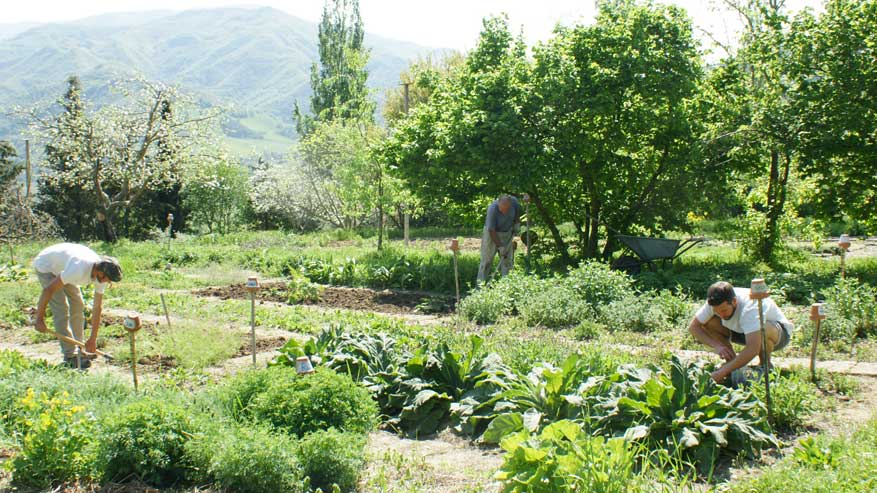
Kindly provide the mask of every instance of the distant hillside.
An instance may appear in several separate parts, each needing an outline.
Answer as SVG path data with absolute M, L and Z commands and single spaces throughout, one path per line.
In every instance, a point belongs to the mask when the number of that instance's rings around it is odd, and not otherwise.
M 207 104 L 233 105 L 234 110 L 224 128 L 234 151 L 243 153 L 253 149 L 284 154 L 293 142 L 295 135 L 291 114 L 294 100 L 307 105 L 309 92 L 309 67 L 317 58 L 317 25 L 270 8 L 189 10 L 181 13 L 165 11 L 103 15 L 68 23 L 31 26 L 0 23 L 0 108 L 54 99 L 63 94 L 66 77 L 74 73 L 82 79 L 87 99 L 99 105 L 106 93 L 107 81 L 137 71 L 148 78 L 178 84 Z M 400 72 L 416 57 L 430 53 L 432 49 L 366 34 L 365 43 L 372 49 L 369 82 L 378 99 L 387 88 L 398 84 Z M 11 137 L 20 149 L 19 126 L 0 115 L 0 139 Z

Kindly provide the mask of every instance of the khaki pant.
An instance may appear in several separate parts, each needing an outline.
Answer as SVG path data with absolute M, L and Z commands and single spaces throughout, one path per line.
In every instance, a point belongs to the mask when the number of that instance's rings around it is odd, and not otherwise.
M 84 325 L 85 321 L 84 314 L 84 301 L 79 287 L 71 284 L 65 284 L 62 289 L 56 292 L 49 301 L 48 305 L 52 312 L 55 332 L 60 335 L 74 338 L 83 342 Z M 76 346 L 72 344 L 59 340 L 64 358 L 74 358 Z M 55 278 L 55 274 L 36 272 L 43 289 L 47 287 Z
M 481 242 L 481 260 L 477 277 L 478 284 L 486 282 L 490 277 L 491 273 L 491 269 L 494 257 L 499 253 L 501 257 L 500 264 L 500 272 L 502 276 L 506 276 L 512 268 L 514 264 L 514 250 L 512 247 L 512 241 L 514 237 L 514 231 L 502 232 L 496 231 L 502 246 L 498 249 L 491 237 L 488 229 L 484 227 Z M 508 255 L 504 258 L 501 255 L 508 251 Z

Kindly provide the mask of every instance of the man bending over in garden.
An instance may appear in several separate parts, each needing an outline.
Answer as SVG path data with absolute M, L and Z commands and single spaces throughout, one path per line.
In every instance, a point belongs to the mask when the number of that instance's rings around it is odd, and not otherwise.
M 763 361 L 759 314 L 757 301 L 750 298 L 749 289 L 735 288 L 728 282 L 720 281 L 710 286 L 707 293 L 707 301 L 697 312 L 690 323 L 689 331 L 698 341 L 713 348 L 717 354 L 727 362 L 711 374 L 712 378 L 718 383 L 726 379 L 734 370 L 744 367 L 757 355 Z M 794 327 L 770 298 L 766 298 L 762 302 L 765 326 L 767 354 L 783 348 L 789 343 Z M 732 343 L 745 345 L 739 353 L 735 353 Z
M 47 306 L 51 307 L 55 332 L 60 335 L 74 338 L 79 341 L 83 340 L 84 320 L 84 301 L 79 287 L 95 282 L 90 338 L 85 342 L 87 352 L 94 352 L 101 319 L 103 294 L 108 282 L 119 282 L 122 277 L 122 270 L 116 258 L 105 256 L 100 256 L 86 246 L 68 243 L 61 243 L 46 248 L 39 253 L 33 261 L 33 265 L 43 289 L 37 305 L 35 322 L 36 330 L 43 333 L 48 332 L 45 320 Z M 76 366 L 75 345 L 59 339 L 66 366 Z M 85 360 L 82 367 L 87 367 L 91 363 Z
M 477 282 L 481 284 L 487 281 L 489 277 L 494 257 L 499 253 L 500 257 L 500 271 L 502 276 L 506 276 L 513 266 L 513 240 L 520 228 L 522 209 L 517 199 L 511 196 L 504 195 L 491 203 L 487 210 L 486 218 L 481 241 L 481 260 L 477 277 Z

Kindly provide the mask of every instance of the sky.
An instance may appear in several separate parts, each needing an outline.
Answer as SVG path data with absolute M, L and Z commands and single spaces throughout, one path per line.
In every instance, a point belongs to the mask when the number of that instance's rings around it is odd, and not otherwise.
M 473 48 L 481 28 L 482 19 L 490 14 L 508 13 L 513 32 L 522 29 L 528 44 L 548 39 L 556 24 L 590 23 L 595 13 L 595 2 L 591 0 L 360 0 L 360 10 L 367 33 L 410 42 L 429 47 L 457 49 L 463 51 Z M 318 22 L 323 8 L 324 0 L 26 0 L 19 0 L 6 3 L 0 13 L 0 23 L 41 22 L 64 22 L 109 12 L 132 12 L 152 10 L 184 10 L 235 6 L 240 7 L 270 6 L 306 20 Z M 735 16 L 722 9 L 717 9 L 718 0 L 655 0 L 664 3 L 674 3 L 685 8 L 692 17 L 696 29 L 708 31 L 725 44 L 731 44 L 739 24 Z M 792 13 L 806 7 L 820 8 L 823 0 L 786 0 L 786 6 Z M 699 38 L 706 40 L 706 36 L 700 33 Z

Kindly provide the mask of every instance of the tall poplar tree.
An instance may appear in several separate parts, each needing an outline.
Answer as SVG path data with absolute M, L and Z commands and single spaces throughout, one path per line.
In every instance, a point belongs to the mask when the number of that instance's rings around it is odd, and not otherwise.
M 326 0 L 319 28 L 319 63 L 314 63 L 311 68 L 310 82 L 313 93 L 310 102 L 310 114 L 304 114 L 296 103 L 294 111 L 298 134 L 303 135 L 311 134 L 317 122 L 328 122 L 341 119 L 373 120 L 374 105 L 368 98 L 366 83 L 368 74 L 366 67 L 370 52 L 363 47 L 364 30 L 359 8 L 359 0 Z

